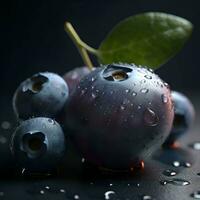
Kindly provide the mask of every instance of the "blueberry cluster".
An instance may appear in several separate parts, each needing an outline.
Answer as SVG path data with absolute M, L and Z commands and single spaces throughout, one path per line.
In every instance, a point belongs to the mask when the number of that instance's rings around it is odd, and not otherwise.
M 14 112 L 17 117 L 20 124 L 14 132 L 10 146 L 17 163 L 22 167 L 35 171 L 42 171 L 55 168 L 65 155 L 66 141 L 66 135 L 71 140 L 80 153 L 89 163 L 106 169 L 125 170 L 130 169 L 145 160 L 158 148 L 165 142 L 165 145 L 175 142 L 178 137 L 189 128 L 193 120 L 194 112 L 193 106 L 185 96 L 175 92 L 171 92 L 168 84 L 162 80 L 150 69 L 142 67 L 138 67 L 132 64 L 123 64 L 119 63 L 98 67 L 91 71 L 87 67 L 77 68 L 69 72 L 62 77 L 56 74 L 47 72 L 37 74 L 21 83 L 14 94 L 13 103 Z M 174 104 L 175 106 L 175 116 L 174 113 Z M 61 124 L 64 129 L 62 131 Z

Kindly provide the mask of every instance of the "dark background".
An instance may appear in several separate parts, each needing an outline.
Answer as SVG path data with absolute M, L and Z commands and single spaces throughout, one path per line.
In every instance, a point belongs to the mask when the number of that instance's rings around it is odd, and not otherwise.
M 194 31 L 192 37 L 183 50 L 174 58 L 170 61 L 158 72 L 174 89 L 182 91 L 195 91 L 199 89 L 200 81 L 199 59 L 200 33 L 200 5 L 199 1 L 191 0 L 175 0 L 171 1 L 153 0 L 103 0 L 99 1 L 91 0 L 48 0 L 32 1 L 22 0 L 8 1 L 1 2 L 0 8 L 1 10 L 1 23 L 0 30 L 1 54 L 0 64 L 1 68 L 0 79 L 1 89 L 3 89 L 2 94 L 11 96 L 17 86 L 22 80 L 39 71 L 53 71 L 61 74 L 74 67 L 82 65 L 82 61 L 76 49 L 65 32 L 63 28 L 64 21 L 67 20 L 72 22 L 82 39 L 93 47 L 98 47 L 100 43 L 115 24 L 121 20 L 131 15 L 147 11 L 161 11 L 177 15 L 185 18 L 191 21 L 194 25 Z

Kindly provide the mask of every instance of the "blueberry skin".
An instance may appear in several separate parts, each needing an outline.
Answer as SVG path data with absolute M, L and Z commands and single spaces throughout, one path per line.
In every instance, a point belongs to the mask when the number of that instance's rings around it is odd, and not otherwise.
M 172 99 L 174 103 L 174 107 L 175 111 L 173 125 L 172 129 L 164 145 L 168 145 L 172 144 L 179 138 L 183 135 L 188 132 L 188 131 L 191 127 L 193 123 L 195 115 L 194 107 L 191 101 L 185 95 L 181 93 L 176 91 L 172 91 L 171 93 Z
M 71 94 L 74 90 L 82 78 L 90 73 L 91 71 L 88 67 L 84 66 L 82 67 L 78 67 L 64 74 L 63 78 L 66 82 L 69 88 L 69 94 Z
M 117 64 L 113 64 L 104 67 L 98 68 L 82 79 L 66 105 L 65 110 L 66 114 L 65 121 L 65 126 L 71 130 L 70 138 L 84 158 L 93 164 L 103 167 L 113 169 L 127 170 L 130 167 L 138 162 L 147 158 L 157 148 L 162 144 L 167 137 L 171 129 L 174 113 L 173 105 L 171 99 L 171 94 L 168 85 L 162 81 L 159 77 L 150 70 L 143 68 L 139 68 L 134 65 Z
M 20 126 L 16 128 L 16 130 L 13 135 L 10 146 L 12 154 L 13 154 L 16 161 L 20 166 L 29 170 L 38 172 L 41 171 L 50 170 L 54 169 L 64 156 L 65 152 L 65 139 L 64 134 L 59 124 L 55 121 L 49 118 L 37 117 L 39 118 L 33 118 L 22 122 Z
M 63 78 L 58 75 L 54 73 L 47 72 L 43 72 L 34 75 L 26 80 L 20 84 L 15 93 L 13 99 L 13 108 L 15 113 L 18 118 L 23 119 L 27 119 L 31 117 L 41 117 L 39 116 L 55 118 L 59 114 L 63 107 L 68 97 L 68 87 L 66 83 Z

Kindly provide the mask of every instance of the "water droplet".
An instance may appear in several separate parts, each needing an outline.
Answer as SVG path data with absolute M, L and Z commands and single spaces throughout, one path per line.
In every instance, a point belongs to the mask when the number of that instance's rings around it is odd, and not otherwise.
M 136 97 L 135 96 L 138 94 L 136 92 L 132 92 L 132 96 Z
M 49 186 L 45 186 L 45 189 L 48 190 L 51 188 Z
M 147 108 L 144 113 L 144 121 L 146 125 L 151 126 L 156 126 L 158 123 L 159 119 L 157 115 L 156 115 L 154 111 L 149 108 Z
M 85 90 L 81 90 L 81 95 L 84 95 L 85 94 Z
M 74 195 L 74 199 L 76 199 L 76 200 L 81 198 L 78 196 L 80 195 L 75 194 L 77 195 Z
M 182 179 L 174 178 L 175 179 L 167 180 L 162 180 L 160 183 L 163 185 L 170 184 L 178 186 L 186 186 L 190 184 L 190 182 L 186 180 Z
M 190 168 L 192 166 L 191 163 L 187 162 L 185 162 L 184 165 L 185 167 Z
M 92 92 L 92 97 L 93 99 L 97 98 L 97 95 L 93 93 Z
M 121 110 L 125 110 L 125 107 L 122 105 L 120 106 Z
M 11 128 L 11 126 L 10 122 L 6 121 L 3 121 L 1 124 L 1 128 L 6 130 Z
M 148 75 L 143 76 L 148 79 L 152 79 L 152 76 Z
M 142 200 L 152 200 L 152 197 L 148 195 L 144 195 L 143 197 L 142 195 Z
M 106 191 L 104 195 L 106 200 L 109 200 L 111 195 L 114 195 L 116 193 L 113 191 L 107 191 L 107 193 Z
M 55 121 L 49 118 L 48 121 L 50 124 L 55 124 Z
M 66 192 L 65 189 L 60 189 L 61 194 L 62 193 L 65 193 Z
M 126 89 L 125 92 L 128 93 L 131 91 L 128 89 Z
M 91 80 L 93 82 L 95 79 L 93 76 Z
M 113 186 L 112 182 L 111 184 L 110 182 L 109 186 Z
M 44 190 L 40 190 L 40 194 L 43 195 L 44 195 L 45 191 L 44 193 Z
M 147 68 L 150 72 L 154 72 L 153 69 L 149 68 Z
M 138 108 L 139 111 L 141 108 L 141 106 L 139 104 L 137 108 Z
M 82 158 L 81 161 L 83 164 L 85 162 L 85 158 Z
M 142 93 L 148 93 L 149 90 L 145 88 L 144 88 L 139 91 Z
M 173 170 L 169 169 L 168 169 L 164 171 L 163 170 L 163 174 L 166 176 L 173 176 L 177 175 L 177 172 Z
M 164 94 L 162 94 L 161 97 L 163 103 L 167 103 L 168 101 L 168 97 Z
M 193 192 L 191 195 L 191 197 L 193 197 L 195 199 L 200 199 L 200 191 L 195 191 L 197 192 Z
M 129 182 L 127 185 L 128 186 L 130 186 Z
M 140 187 L 140 183 L 137 183 L 136 186 L 139 187 Z
M 192 149 L 193 148 L 195 150 L 200 150 L 200 142 L 196 142 L 190 145 Z
M 169 84 L 165 82 L 164 81 L 164 86 L 168 88 L 170 88 Z
M 180 162 L 179 161 L 175 161 L 171 164 L 175 167 L 180 167 Z

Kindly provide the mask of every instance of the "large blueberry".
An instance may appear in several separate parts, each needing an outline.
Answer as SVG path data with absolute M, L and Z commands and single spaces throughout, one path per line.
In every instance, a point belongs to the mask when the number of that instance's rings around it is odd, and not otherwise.
M 44 73 L 39 73 L 34 75 L 26 80 L 20 84 L 15 93 L 13 99 L 13 105 L 14 111 L 18 118 L 23 119 L 27 119 L 34 116 L 35 117 L 43 116 L 44 117 L 50 117 L 55 118 L 59 113 L 63 107 L 68 97 L 68 87 L 66 83 L 63 78 L 58 75 L 54 73 L 46 72 L 42 72 Z
M 171 96 L 172 94 L 172 99 L 174 103 L 174 107 L 175 111 L 173 125 L 171 132 L 164 144 L 164 146 L 170 146 L 174 144 L 180 136 L 184 135 L 191 127 L 192 123 L 193 123 L 195 114 L 193 105 L 191 101 L 185 95 L 181 93 L 176 91 L 172 91 Z
M 11 150 L 17 163 L 22 167 L 32 171 L 41 171 L 50 170 L 54 169 L 63 157 L 65 152 L 65 139 L 64 134 L 59 124 L 55 121 L 49 118 L 37 117 L 39 118 L 33 118 L 22 122 L 21 125 L 17 128 L 12 137 L 11 144 Z
M 82 155 L 91 163 L 102 167 L 114 169 L 127 169 L 142 160 L 144 160 L 157 148 L 162 144 L 167 137 L 171 129 L 174 113 L 173 105 L 171 99 L 171 94 L 168 85 L 164 82 L 155 74 L 151 70 L 133 65 L 123 64 L 112 64 L 96 69 L 82 79 L 66 105 L 66 110 L 65 125 L 71 129 L 71 139 Z

